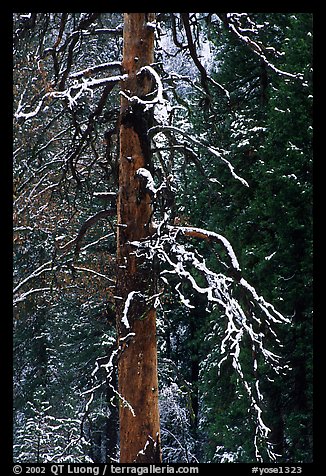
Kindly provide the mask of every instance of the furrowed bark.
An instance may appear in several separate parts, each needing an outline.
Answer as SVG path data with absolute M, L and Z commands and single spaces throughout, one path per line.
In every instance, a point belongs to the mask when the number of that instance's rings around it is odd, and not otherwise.
M 117 327 L 119 340 L 130 333 L 135 333 L 124 349 L 118 363 L 119 394 L 131 405 L 133 411 L 121 401 L 119 418 L 120 424 L 120 463 L 145 462 L 160 462 L 158 391 L 156 330 L 156 314 L 152 301 L 145 298 L 155 294 L 155 277 L 151 265 L 135 255 L 129 242 L 146 238 L 151 235 L 151 224 L 152 208 L 151 197 L 144 188 L 136 173 L 139 168 L 151 170 L 150 145 L 147 131 L 151 126 L 152 112 L 136 100 L 130 101 L 126 96 L 131 97 L 136 96 L 143 100 L 148 100 L 148 94 L 152 92 L 152 78 L 145 71 L 139 72 L 142 67 L 153 63 L 154 39 L 154 29 L 152 23 L 155 19 L 155 13 L 124 13 L 124 23 L 123 72 L 129 75 L 122 83 L 120 126 L 119 190 L 117 207 L 118 219 L 117 252 L 118 271 L 117 276 Z

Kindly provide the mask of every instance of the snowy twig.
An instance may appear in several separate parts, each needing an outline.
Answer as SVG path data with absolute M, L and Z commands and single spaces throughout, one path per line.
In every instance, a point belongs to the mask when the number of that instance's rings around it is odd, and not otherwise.
M 43 292 L 51 292 L 53 288 L 49 287 L 44 287 L 42 288 L 36 288 L 28 291 L 20 295 L 16 298 L 13 299 L 13 303 L 14 307 L 17 303 L 24 301 L 29 295 L 36 293 Z
M 244 179 L 236 174 L 234 170 L 234 166 L 226 159 L 221 154 L 217 149 L 202 142 L 196 138 L 190 135 L 186 132 L 173 126 L 155 126 L 150 128 L 148 132 L 150 135 L 154 136 L 159 133 L 163 132 L 172 132 L 176 134 L 180 134 L 188 140 L 198 146 L 207 150 L 216 157 L 227 165 L 233 177 L 241 182 L 245 186 L 249 187 L 248 182 Z
M 39 101 L 35 109 L 27 113 L 23 111 L 24 107 L 20 99 L 17 110 L 14 116 L 17 119 L 22 119 L 26 120 L 36 116 L 46 101 L 50 99 L 56 99 L 67 100 L 69 108 L 72 109 L 77 104 L 77 100 L 86 92 L 93 94 L 92 88 L 104 86 L 110 83 L 117 83 L 126 79 L 129 75 L 126 74 L 97 79 L 91 79 L 85 80 L 83 77 L 81 83 L 75 82 L 75 84 L 63 91 L 51 91 L 45 94 Z
M 17 293 L 18 290 L 29 281 L 34 278 L 37 277 L 43 273 L 47 271 L 51 271 L 52 269 L 51 265 L 52 261 L 50 260 L 40 266 L 29 275 L 20 282 L 13 290 L 13 294 Z
M 84 395 L 90 394 L 89 400 L 87 401 L 85 409 L 85 414 L 84 419 L 85 419 L 90 410 L 91 405 L 94 399 L 94 394 L 96 390 L 107 384 L 115 395 L 116 395 L 123 405 L 128 408 L 134 417 L 136 416 L 135 412 L 133 408 L 129 402 L 118 392 L 112 383 L 113 374 L 120 356 L 131 339 L 135 336 L 135 332 L 129 332 L 126 336 L 119 338 L 119 343 L 117 348 L 113 350 L 108 358 L 104 358 L 107 362 L 101 363 L 99 362 L 104 360 L 103 357 L 98 358 L 95 363 L 95 367 L 91 375 L 92 379 L 95 380 L 97 376 L 98 371 L 102 368 L 106 371 L 106 378 L 95 385 L 90 389 L 82 393 Z
M 44 273 L 52 273 L 60 269 L 62 270 L 63 268 L 68 267 L 68 263 L 73 263 L 73 257 L 64 262 L 67 264 L 54 266 L 52 260 L 45 262 L 25 278 L 17 284 L 13 290 L 14 297 L 20 289 L 30 281 L 38 277 Z M 34 288 L 27 291 L 21 294 L 13 299 L 13 304 L 15 305 L 20 302 L 24 300 L 30 295 L 35 293 L 44 292 L 49 292 L 53 291 L 53 287 L 43 287 L 41 288 Z M 88 272 L 93 274 L 103 279 L 105 279 L 113 283 L 116 281 L 103 274 L 91 269 L 82 267 L 77 267 L 73 265 L 68 268 L 71 270 L 75 270 L 83 272 Z M 86 245 L 79 250 L 83 251 L 105 239 L 114 235 L 113 232 L 102 237 L 97 240 Z M 66 244 L 72 246 L 76 239 L 75 239 Z
M 282 70 L 276 67 L 275 65 L 268 61 L 264 52 L 264 48 L 265 50 L 269 49 L 265 47 L 265 48 L 256 41 L 252 40 L 248 35 L 243 34 L 239 31 L 242 29 L 235 25 L 237 21 L 237 16 L 242 14 L 236 14 L 228 13 L 224 18 L 224 22 L 233 34 L 238 37 L 241 41 L 247 45 L 253 53 L 257 55 L 267 66 L 280 76 L 284 76 L 289 78 L 303 80 L 303 73 L 290 73 Z M 272 50 L 275 51 L 274 47 Z
M 230 243 L 224 236 L 214 232 L 202 229 L 197 227 L 173 226 L 167 226 L 168 230 L 172 232 L 180 232 L 186 236 L 202 239 L 216 241 L 222 243 L 230 258 L 232 266 L 235 270 L 240 271 L 240 267 L 234 251 Z
M 74 265 L 72 267 L 73 270 L 84 272 L 87 272 L 104 279 L 110 281 L 111 283 L 115 283 L 115 280 L 107 276 L 92 269 L 83 267 L 78 267 Z

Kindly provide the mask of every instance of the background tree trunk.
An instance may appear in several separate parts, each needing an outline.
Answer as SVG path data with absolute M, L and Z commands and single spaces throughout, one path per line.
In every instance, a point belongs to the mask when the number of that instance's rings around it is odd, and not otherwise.
M 140 462 L 160 462 L 157 356 L 156 331 L 156 315 L 152 300 L 149 304 L 144 297 L 153 295 L 156 287 L 154 273 L 150 264 L 135 256 L 134 251 L 128 242 L 148 237 L 151 232 L 152 200 L 135 173 L 140 167 L 151 170 L 150 155 L 150 147 L 147 131 L 151 125 L 152 115 L 151 111 L 145 111 L 143 105 L 122 96 L 121 101 L 120 132 L 120 144 L 117 251 L 118 266 L 117 283 L 117 326 L 120 339 L 131 333 L 135 334 L 125 346 L 118 364 L 118 381 L 120 394 L 131 406 L 135 415 L 122 401 L 120 405 L 120 459 L 121 463 Z M 155 13 L 125 13 L 124 21 L 123 71 L 128 73 L 128 79 L 122 83 L 122 91 L 130 97 L 135 96 L 146 99 L 152 88 L 152 80 L 145 71 L 138 73 L 143 66 L 153 63 L 154 55 L 154 29 L 151 22 L 155 21 Z M 127 311 L 127 324 L 123 314 Z

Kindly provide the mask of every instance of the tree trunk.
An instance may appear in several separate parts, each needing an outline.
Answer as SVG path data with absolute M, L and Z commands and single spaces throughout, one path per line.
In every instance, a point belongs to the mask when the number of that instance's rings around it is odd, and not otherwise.
M 134 255 L 134 249 L 129 245 L 130 241 L 148 238 L 151 233 L 152 204 L 150 195 L 135 173 L 140 167 L 151 171 L 150 145 L 147 132 L 152 120 L 152 112 L 136 101 L 131 101 L 122 94 L 121 102 L 118 214 L 117 255 L 118 264 L 117 283 L 117 326 L 120 345 L 124 347 L 118 365 L 118 384 L 121 397 L 119 418 L 120 422 L 120 463 L 143 462 L 160 462 L 158 390 L 156 328 L 156 314 L 152 301 L 146 299 L 154 294 L 156 286 L 154 272 L 151 264 Z M 152 91 L 152 80 L 146 70 L 139 71 L 142 67 L 153 63 L 154 55 L 154 30 L 151 22 L 155 21 L 155 13 L 124 13 L 124 24 L 123 70 L 128 74 L 127 80 L 122 83 L 122 91 L 129 97 L 136 96 L 142 99 L 149 99 L 146 95 Z

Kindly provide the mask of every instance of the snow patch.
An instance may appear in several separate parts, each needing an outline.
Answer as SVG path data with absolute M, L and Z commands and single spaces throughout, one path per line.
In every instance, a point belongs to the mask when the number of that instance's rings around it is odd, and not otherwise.
M 128 329 L 130 329 L 130 325 L 127 316 L 128 312 L 131 302 L 135 295 L 140 295 L 142 294 L 138 291 L 132 291 L 129 293 L 124 306 L 123 316 L 121 320 L 121 321 L 125 326 Z

